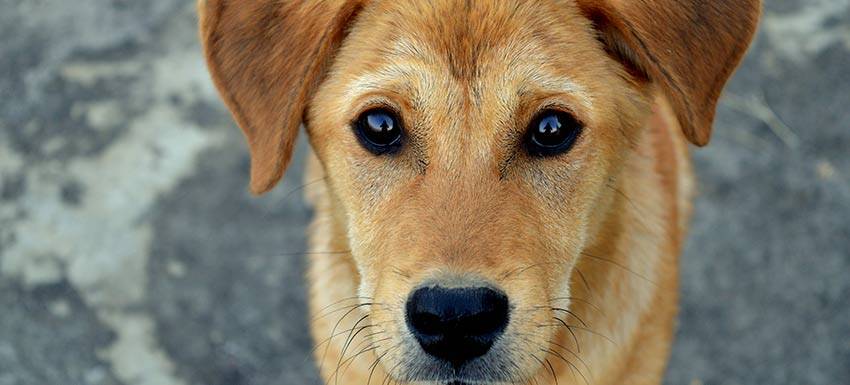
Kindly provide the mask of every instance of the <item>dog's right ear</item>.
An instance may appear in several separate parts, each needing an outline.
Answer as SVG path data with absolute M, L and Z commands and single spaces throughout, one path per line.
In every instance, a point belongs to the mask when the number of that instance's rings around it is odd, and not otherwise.
M 201 39 L 207 63 L 214 82 L 228 108 L 246 136 L 251 154 L 251 191 L 257 195 L 268 191 L 280 180 L 291 158 L 296 137 L 308 102 L 343 38 L 347 26 L 361 7 L 361 1 L 331 0 L 198 0 Z

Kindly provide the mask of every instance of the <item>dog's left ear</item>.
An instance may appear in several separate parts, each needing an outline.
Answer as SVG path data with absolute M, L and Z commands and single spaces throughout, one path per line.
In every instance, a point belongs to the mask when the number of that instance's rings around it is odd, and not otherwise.
M 198 0 L 201 38 L 207 63 L 214 82 L 229 109 L 246 136 L 251 151 L 251 191 L 260 194 L 270 190 L 281 178 L 290 160 L 296 137 L 308 102 L 343 38 L 347 26 L 361 7 L 361 0 Z
M 724 85 L 740 62 L 750 43 L 756 28 L 761 8 L 760 0 L 577 0 L 579 6 L 595 25 L 607 50 L 629 69 L 657 85 L 667 97 L 687 138 L 693 143 L 700 146 L 708 144 L 717 103 Z

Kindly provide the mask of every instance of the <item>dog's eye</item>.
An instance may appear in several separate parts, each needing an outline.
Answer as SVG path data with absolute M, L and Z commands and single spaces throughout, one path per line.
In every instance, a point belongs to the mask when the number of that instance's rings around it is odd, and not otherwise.
M 560 154 L 569 150 L 577 139 L 582 128 L 581 123 L 576 120 L 571 114 L 561 111 L 555 110 L 545 110 L 532 120 L 527 133 L 525 143 L 528 153 L 534 156 L 548 156 Z
M 358 117 L 353 126 L 355 132 L 362 145 L 368 150 L 374 154 L 378 155 L 396 152 L 401 148 L 403 133 L 401 122 L 395 113 L 386 109 L 379 108 L 365 111 Z

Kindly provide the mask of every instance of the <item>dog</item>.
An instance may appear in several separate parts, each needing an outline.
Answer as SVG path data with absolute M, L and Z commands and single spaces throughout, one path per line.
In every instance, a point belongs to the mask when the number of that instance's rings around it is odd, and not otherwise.
M 670 352 L 678 301 L 678 258 L 686 232 L 694 187 L 688 144 L 707 145 L 720 93 L 750 44 L 762 9 L 759 0 L 541 0 L 537 1 L 385 0 L 199 0 L 201 42 L 212 78 L 251 149 L 250 190 L 259 195 L 274 187 L 288 166 L 300 126 L 305 128 L 313 151 L 308 155 L 306 196 L 316 213 L 310 231 L 309 271 L 311 326 L 319 372 L 327 384 L 660 384 Z

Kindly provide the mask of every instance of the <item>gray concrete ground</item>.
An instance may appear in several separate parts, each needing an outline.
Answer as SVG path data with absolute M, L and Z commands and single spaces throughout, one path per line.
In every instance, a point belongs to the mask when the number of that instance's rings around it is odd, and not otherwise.
M 248 160 L 243 140 L 213 92 L 198 51 L 192 2 L 184 0 L 0 0 L 0 385 L 165 385 L 316 384 L 317 378 L 308 354 L 311 342 L 306 332 L 302 257 L 289 254 L 304 249 L 304 227 L 310 215 L 298 194 L 287 194 L 301 182 L 301 167 L 293 166 L 284 184 L 267 196 L 253 199 L 246 191 Z M 667 384 L 850 384 L 850 0 L 769 0 L 758 40 L 724 98 L 711 146 L 694 152 L 700 185 L 693 228 L 683 260 L 682 311 Z

